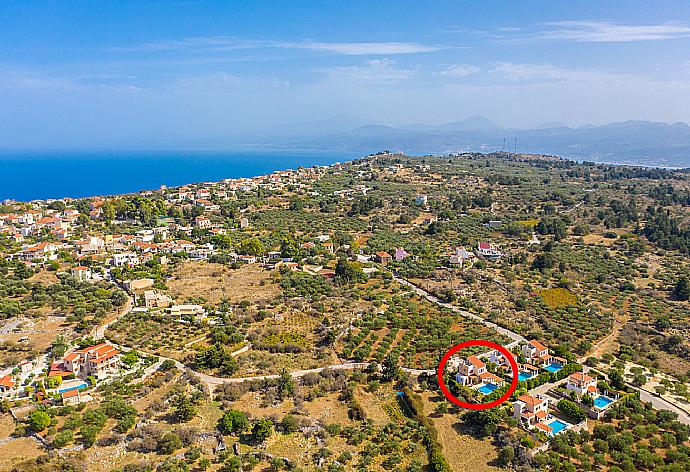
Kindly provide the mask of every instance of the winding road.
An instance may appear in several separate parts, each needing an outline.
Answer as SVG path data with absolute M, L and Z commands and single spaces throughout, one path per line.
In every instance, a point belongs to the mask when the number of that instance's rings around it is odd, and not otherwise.
M 427 300 L 462 316 L 483 324 L 494 331 L 511 339 L 511 342 L 504 346 L 509 349 L 521 342 L 528 341 L 524 337 L 517 333 L 502 327 L 475 314 L 443 301 L 420 287 L 406 280 L 391 272 L 395 281 L 404 286 L 410 288 L 413 292 Z M 214 376 L 196 371 L 179 361 L 162 356 L 157 356 L 159 360 L 145 370 L 144 378 L 156 371 L 163 361 L 170 360 L 174 362 L 177 368 L 195 376 L 206 385 L 210 393 L 219 385 L 240 383 L 252 380 L 274 379 L 279 378 L 278 374 L 259 376 L 226 378 Z M 678 414 L 678 419 L 682 424 L 690 425 L 690 415 L 664 399 L 637 388 L 640 392 L 640 397 L 643 401 L 651 403 L 654 408 L 667 410 Z M 367 367 L 370 363 L 349 363 L 345 362 L 317 368 L 290 372 L 291 377 L 298 378 L 311 373 L 318 373 L 328 370 L 348 370 Z M 133 298 L 129 295 L 127 302 L 118 315 L 94 329 L 95 339 L 104 338 L 107 328 L 121 316 L 130 311 L 133 306 Z M 403 371 L 413 375 L 419 375 L 423 374 L 434 375 L 437 371 L 401 367 Z M 250 349 L 249 343 L 231 355 L 238 355 Z M 128 347 L 117 346 L 125 351 Z M 156 355 L 141 351 L 145 355 Z

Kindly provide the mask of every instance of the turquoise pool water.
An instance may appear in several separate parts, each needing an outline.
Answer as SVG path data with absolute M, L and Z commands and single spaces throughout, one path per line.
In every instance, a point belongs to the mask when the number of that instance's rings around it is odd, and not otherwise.
M 602 409 L 606 407 L 610 404 L 614 402 L 614 400 L 608 397 L 602 395 L 594 399 L 594 406 Z
M 553 363 L 544 367 L 544 369 L 548 371 L 553 373 L 557 372 L 562 369 L 562 366 L 559 364 Z
M 532 374 L 525 372 L 519 372 L 518 376 L 518 380 L 520 381 L 524 381 L 531 378 L 532 376 Z
M 567 428 L 567 424 L 564 422 L 559 420 L 555 420 L 550 423 L 547 425 L 551 427 L 553 431 L 552 432 L 554 435 L 558 433 Z
M 477 389 L 480 392 L 485 395 L 487 395 L 491 393 L 495 390 L 499 388 L 497 385 L 489 383 L 489 384 L 482 385 L 482 386 Z
M 69 386 L 71 387 L 63 388 L 58 390 L 59 393 L 63 393 L 68 391 L 86 388 L 89 385 L 85 382 L 81 382 L 80 384 Z

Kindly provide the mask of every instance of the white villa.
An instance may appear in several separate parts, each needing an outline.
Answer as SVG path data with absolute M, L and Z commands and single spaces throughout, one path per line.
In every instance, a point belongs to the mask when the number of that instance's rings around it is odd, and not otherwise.
M 97 345 L 92 346 L 68 353 L 63 359 L 64 370 L 73 374 L 83 379 L 92 376 L 97 379 L 103 379 L 118 369 L 120 365 L 120 352 L 113 346 L 107 343 L 102 343 Z
M 487 373 L 486 364 L 477 357 L 475 356 L 470 356 L 466 359 L 461 360 L 458 371 L 456 375 L 456 381 L 463 386 L 471 386 L 481 381 L 481 375 Z
M 598 390 L 596 386 L 597 382 L 595 378 L 588 375 L 583 372 L 577 372 L 570 375 L 567 380 L 566 389 L 576 392 L 579 396 L 589 392 L 590 395 L 594 395 L 598 393 Z
M 523 425 L 529 429 L 534 427 L 548 433 L 552 432 L 552 428 L 543 422 L 547 421 L 551 416 L 548 412 L 549 403 L 548 399 L 539 395 L 534 396 L 529 394 L 525 394 L 520 396 L 513 406 L 513 417 Z
M 502 257 L 502 253 L 490 242 L 478 242 L 477 251 L 478 255 L 483 258 L 488 260 L 493 261 L 497 260 Z
M 522 355 L 526 358 L 528 363 L 533 365 L 542 367 L 554 364 L 564 365 L 568 362 L 566 359 L 550 354 L 548 349 L 542 342 L 535 340 L 530 340 L 527 344 L 523 345 L 521 349 Z

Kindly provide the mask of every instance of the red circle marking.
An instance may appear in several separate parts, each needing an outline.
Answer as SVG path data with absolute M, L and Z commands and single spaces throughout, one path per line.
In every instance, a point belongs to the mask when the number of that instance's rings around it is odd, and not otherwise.
M 451 348 L 443 357 L 440 362 L 437 372 L 437 377 L 440 388 L 445 397 L 453 403 L 461 407 L 476 410 L 482 410 L 492 408 L 498 406 L 507 400 L 517 388 L 518 380 L 518 367 L 514 357 L 506 348 L 498 344 L 485 340 L 467 340 Z M 444 367 L 452 355 L 465 348 L 475 346 L 482 346 L 497 350 L 507 359 L 511 367 L 513 374 L 510 387 L 506 393 L 496 400 L 484 404 L 463 402 L 453 395 L 448 389 L 443 379 Z

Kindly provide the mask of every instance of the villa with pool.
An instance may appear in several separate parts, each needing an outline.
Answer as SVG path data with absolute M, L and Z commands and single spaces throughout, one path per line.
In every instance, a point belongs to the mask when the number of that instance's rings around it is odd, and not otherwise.
M 565 421 L 555 417 L 549 413 L 549 402 L 548 398 L 540 395 L 535 395 L 525 394 L 518 397 L 518 400 L 513 403 L 513 417 L 521 424 L 528 429 L 534 429 L 543 432 L 549 436 L 553 436 L 573 426 Z
M 619 394 L 615 392 L 601 391 L 597 385 L 597 380 L 593 377 L 583 372 L 577 372 L 570 375 L 567 380 L 565 388 L 576 393 L 581 399 L 584 394 L 588 394 L 593 400 L 593 404 L 589 409 L 593 417 L 600 419 L 605 415 L 610 406 L 614 404 L 619 398 Z
M 459 367 L 455 379 L 460 385 L 471 387 L 475 389 L 484 395 L 487 395 L 506 384 L 504 379 L 495 374 L 488 371 L 485 363 L 476 356 L 470 356 L 460 361 Z
M 471 386 L 482 383 L 481 375 L 488 373 L 486 364 L 476 356 L 472 355 L 465 359 L 461 359 L 456 376 L 456 380 L 460 385 L 467 386 Z
M 527 364 L 539 367 L 549 372 L 554 373 L 559 371 L 567 363 L 566 359 L 551 354 L 546 346 L 538 340 L 531 340 L 522 346 L 521 352 L 527 361 Z

